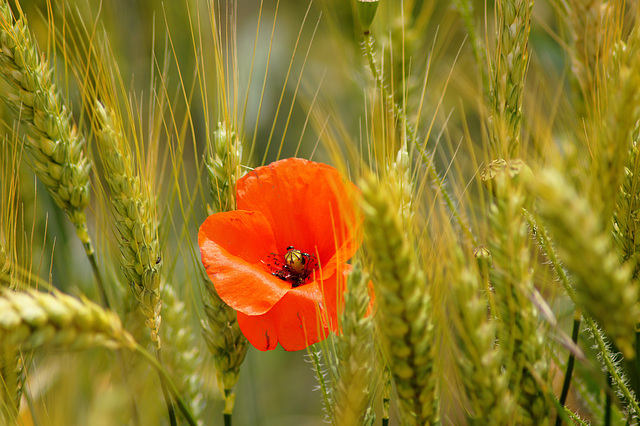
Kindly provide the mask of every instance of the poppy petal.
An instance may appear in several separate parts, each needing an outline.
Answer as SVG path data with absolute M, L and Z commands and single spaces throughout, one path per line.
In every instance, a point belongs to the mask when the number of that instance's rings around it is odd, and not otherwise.
M 292 158 L 278 161 L 266 166 L 257 168 L 237 181 L 237 203 L 239 209 L 263 212 L 272 227 L 276 240 L 276 247 L 282 255 L 289 245 L 316 256 L 327 278 L 333 274 L 338 265 L 352 257 L 361 241 L 360 230 L 360 222 L 355 205 L 355 197 L 358 193 L 357 187 L 344 179 L 337 169 L 327 165 L 296 158 Z
M 250 212 L 238 210 L 210 215 L 200 227 L 198 239 L 203 263 L 210 278 L 220 298 L 235 310 L 250 315 L 260 315 L 270 310 L 291 289 L 291 284 L 274 277 L 264 262 L 269 254 L 276 251 L 272 229 L 264 215 L 259 212 Z
M 324 301 L 318 284 L 316 282 L 291 289 L 273 308 L 263 315 L 253 316 L 238 313 L 238 323 L 244 335 L 254 347 L 262 351 L 274 349 L 279 342 L 286 351 L 294 351 L 303 349 L 326 338 L 329 332 L 329 328 L 327 324 L 327 313 L 323 307 L 328 301 Z M 323 288 L 335 288 L 335 284 L 331 284 L 332 278 L 323 283 Z

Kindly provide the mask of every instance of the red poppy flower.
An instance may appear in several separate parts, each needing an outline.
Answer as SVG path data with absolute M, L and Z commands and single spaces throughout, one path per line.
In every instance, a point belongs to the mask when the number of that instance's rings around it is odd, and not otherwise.
M 207 218 L 200 228 L 199 243 L 203 263 L 221 299 L 237 311 L 239 327 L 252 345 L 261 350 L 273 350 L 279 342 L 285 350 L 300 350 L 327 337 L 329 331 L 338 331 L 337 316 L 342 303 L 345 279 L 350 266 L 344 263 L 353 256 L 361 242 L 360 223 L 355 207 L 355 197 L 358 192 L 356 186 L 345 180 L 334 167 L 302 159 L 290 158 L 257 168 L 237 181 L 237 210 L 215 214 Z

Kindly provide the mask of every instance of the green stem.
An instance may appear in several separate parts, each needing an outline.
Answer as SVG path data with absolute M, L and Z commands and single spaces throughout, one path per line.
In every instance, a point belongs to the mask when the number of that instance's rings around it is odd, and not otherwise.
M 607 344 L 604 340 L 601 332 L 593 320 L 588 317 L 584 317 L 585 322 L 592 333 L 603 362 L 610 376 L 612 382 L 618 389 L 628 404 L 629 416 L 634 416 L 640 414 L 640 408 L 634 396 L 627 386 L 626 384 L 627 380 L 616 364 Z M 607 393 L 607 398 L 610 399 L 608 391 Z M 610 407 L 605 408 L 610 409 Z
M 313 362 L 313 367 L 320 389 L 323 399 L 324 406 L 326 410 L 329 414 L 329 418 L 333 418 L 333 406 L 331 405 L 331 401 L 328 388 L 322 370 L 321 356 L 320 349 L 316 345 L 312 345 L 309 349 L 310 354 Z
M 542 250 L 543 250 L 549 260 L 568 295 L 577 307 L 575 290 L 569 281 L 568 277 L 558 258 L 558 257 L 551 243 L 546 230 L 544 226 L 538 224 L 532 214 L 525 210 L 524 213 L 530 228 L 534 233 Z
M 611 426 L 612 402 L 611 393 L 606 391 L 605 402 L 605 406 L 604 417 L 603 426 Z M 612 387 L 612 377 L 611 373 L 608 373 L 607 382 L 607 386 Z M 633 416 L 629 416 L 630 418 Z
M 632 368 L 630 368 L 630 372 L 631 386 L 636 394 L 639 392 L 640 386 L 640 356 L 637 355 L 640 354 L 640 332 L 635 332 L 635 351 L 636 355 L 634 360 L 631 361 Z
M 96 258 L 95 254 L 91 248 L 91 252 L 85 250 L 90 263 L 96 284 L 97 285 L 101 300 L 104 307 L 110 310 L 111 308 L 109 300 L 107 296 L 106 290 L 98 267 Z
M 564 377 L 564 381 L 559 402 L 562 407 L 564 407 L 566 402 L 567 397 L 571 382 L 571 379 L 575 361 L 575 356 L 573 352 L 571 352 L 567 364 L 567 369 Z M 574 320 L 572 332 L 572 339 L 573 343 L 577 344 L 581 320 L 579 314 Z M 556 426 L 560 426 L 562 423 L 562 419 L 559 413 L 556 419 Z
M 104 284 L 98 267 L 96 258 L 91 239 L 89 235 L 85 217 L 83 213 L 81 221 L 73 221 L 76 229 L 76 234 L 82 243 L 87 257 L 90 263 L 96 284 L 104 307 L 111 309 Z
M 171 426 L 177 426 L 177 422 L 175 414 L 175 410 L 171 398 L 169 394 L 164 379 L 160 373 L 159 376 L 162 393 L 166 403 L 169 417 Z M 156 351 L 156 357 L 160 365 L 163 365 L 162 361 L 161 350 L 159 347 Z
M 166 385 L 168 390 L 173 397 L 179 409 L 182 413 L 185 419 L 190 426 L 197 426 L 197 422 L 191 413 L 188 407 L 182 398 L 177 388 L 164 368 L 151 354 L 138 344 L 135 344 L 132 349 L 147 360 L 156 369 Z
M 224 394 L 224 404 L 223 417 L 225 426 L 231 426 L 232 419 L 232 415 L 235 403 L 235 395 L 232 389 L 225 389 L 223 390 Z
M 391 389 L 391 374 L 389 368 L 385 366 L 384 373 L 383 396 L 383 403 L 382 426 L 388 426 L 390 417 L 389 415 Z

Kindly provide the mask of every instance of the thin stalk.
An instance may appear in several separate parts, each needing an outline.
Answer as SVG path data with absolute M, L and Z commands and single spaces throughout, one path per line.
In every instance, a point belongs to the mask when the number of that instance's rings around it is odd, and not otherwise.
M 389 426 L 389 418 L 391 394 L 391 373 L 388 367 L 385 367 L 384 372 L 383 397 L 383 407 L 382 422 L 382 426 Z
M 605 401 L 605 405 L 603 425 L 606 426 L 610 426 L 611 424 L 612 402 L 612 400 L 610 392 L 606 392 Z M 608 373 L 607 385 L 611 388 L 612 386 L 612 377 L 611 373 Z M 630 418 L 633 416 L 629 416 Z
M 89 242 L 84 244 L 85 248 L 85 252 L 88 258 L 101 299 L 103 306 L 108 309 L 111 309 L 104 284 L 97 263 L 96 256 L 91 244 L 90 239 Z
M 626 384 L 626 378 L 617 366 L 606 342 L 605 342 L 601 332 L 598 328 L 593 319 L 585 316 L 584 319 L 587 326 L 590 330 L 596 343 L 596 346 L 600 353 L 604 364 L 610 377 L 610 382 L 616 386 L 627 403 L 630 411 L 629 416 L 634 416 L 640 414 L 640 407 L 633 394 Z M 606 412 L 611 410 L 611 403 L 609 393 L 607 391 L 607 399 L 608 403 L 605 407 L 605 425 L 610 424 L 610 413 Z
M 310 347 L 309 354 L 310 354 L 313 366 L 323 399 L 323 403 L 326 410 L 330 417 L 332 416 L 332 411 L 333 407 L 330 401 L 330 397 L 329 392 L 322 369 L 321 356 L 320 351 L 315 345 Z
M 223 416 L 224 426 L 232 426 L 232 418 L 233 410 L 235 402 L 235 396 L 232 389 L 224 389 L 224 405 Z
M 573 352 L 571 352 L 567 363 L 567 369 L 565 373 L 562 391 L 559 401 L 560 405 L 564 407 L 566 402 L 567 397 L 571 382 L 571 379 L 575 361 L 575 356 Z M 580 326 L 581 322 L 580 315 L 576 315 L 576 318 L 574 319 L 572 333 L 572 339 L 573 343 L 577 344 Z M 562 423 L 562 419 L 559 413 L 556 419 L 556 426 L 560 426 Z
M 640 356 L 636 355 L 636 356 L 633 362 L 636 367 L 633 369 L 632 386 L 636 392 L 640 389 Z M 640 355 L 640 332 L 636 332 L 635 345 L 635 353 Z
M 167 390 L 167 387 L 163 378 L 159 372 L 159 376 L 162 393 L 166 403 L 169 417 L 171 426 L 177 426 L 177 422 L 175 414 L 175 411 L 172 400 Z M 156 348 L 156 357 L 160 365 L 163 365 L 162 360 L 161 352 L 161 348 Z
M 559 260 L 556 252 L 551 243 L 545 227 L 537 223 L 537 222 L 531 213 L 525 210 L 524 213 L 530 228 L 534 233 L 539 245 L 546 255 L 554 269 L 567 294 L 576 306 L 576 298 L 575 291 L 569 280 L 567 275 Z
M 179 409 L 185 418 L 185 419 L 190 426 L 197 426 L 197 422 L 191 413 L 187 405 L 182 398 L 177 388 L 164 368 L 158 361 L 157 359 L 141 346 L 136 344 L 133 349 L 145 359 L 158 371 L 159 376 L 163 379 L 166 386 L 169 392 L 173 397 Z

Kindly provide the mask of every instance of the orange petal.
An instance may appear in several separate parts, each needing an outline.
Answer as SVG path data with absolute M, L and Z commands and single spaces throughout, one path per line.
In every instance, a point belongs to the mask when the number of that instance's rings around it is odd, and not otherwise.
M 238 209 L 263 212 L 273 230 L 278 251 L 283 254 L 288 246 L 292 245 L 297 249 L 317 256 L 327 278 L 333 274 L 337 266 L 352 257 L 361 243 L 360 222 L 354 200 L 359 190 L 350 182 L 346 181 L 336 169 L 327 165 L 296 158 L 292 158 L 278 161 L 266 166 L 257 168 L 237 181 Z
M 198 238 L 203 264 L 220 298 L 232 308 L 249 315 L 260 315 L 270 310 L 286 293 L 291 288 L 291 284 L 274 277 L 265 263 L 269 254 L 276 251 L 272 230 L 265 216 L 258 212 L 236 211 L 213 214 L 207 218 L 200 228 Z
M 262 351 L 274 349 L 279 342 L 286 351 L 294 351 L 304 349 L 310 345 L 323 340 L 328 336 L 329 329 L 321 291 L 317 282 L 313 282 L 290 290 L 272 309 L 263 315 L 253 316 L 238 313 L 238 323 L 244 335 L 254 347 Z M 324 282 L 325 286 L 335 287 L 331 279 Z

